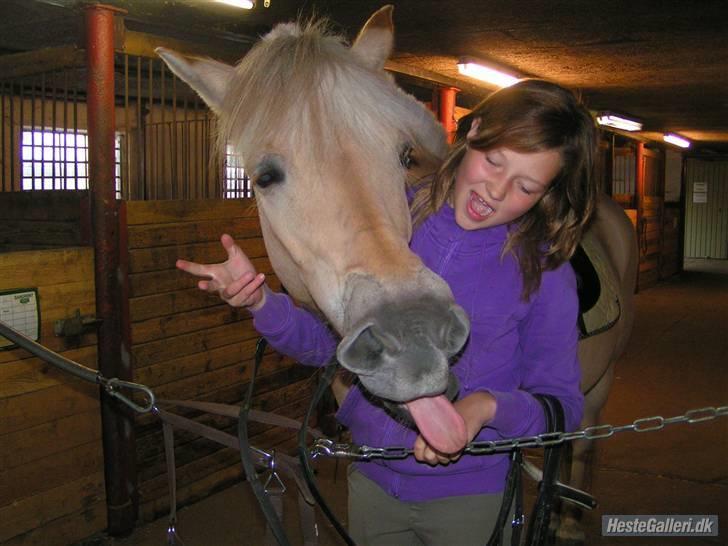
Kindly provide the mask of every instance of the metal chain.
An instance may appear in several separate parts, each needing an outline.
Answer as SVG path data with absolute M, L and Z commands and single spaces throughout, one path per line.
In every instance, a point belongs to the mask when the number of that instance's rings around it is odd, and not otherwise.
M 689 410 L 683 415 L 667 418 L 656 416 L 638 419 L 628 425 L 614 426 L 608 424 L 591 426 L 575 432 L 554 432 L 503 440 L 470 442 L 462 452 L 472 455 L 484 455 L 510 451 L 516 448 L 534 448 L 551 446 L 580 439 L 593 440 L 607 438 L 615 434 L 628 431 L 641 433 L 659 431 L 669 425 L 685 423 L 694 424 L 712 420 L 718 417 L 728 416 L 728 406 L 708 407 Z M 329 439 L 323 438 L 315 441 L 310 451 L 312 460 L 320 456 L 360 460 L 383 459 L 403 459 L 413 454 L 413 449 L 402 447 L 375 447 L 346 443 L 337 443 Z

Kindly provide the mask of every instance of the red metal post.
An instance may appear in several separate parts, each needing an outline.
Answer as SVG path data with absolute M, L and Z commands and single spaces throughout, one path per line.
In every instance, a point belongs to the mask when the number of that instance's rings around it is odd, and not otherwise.
M 443 87 L 438 89 L 438 118 L 446 131 L 448 142 L 452 143 L 454 139 L 457 127 L 455 119 L 455 108 L 458 89 L 453 87 Z
M 124 11 L 110 6 L 97 4 L 87 6 L 85 12 L 87 63 L 87 99 L 91 209 L 95 256 L 96 313 L 102 322 L 98 334 L 98 359 L 100 373 L 109 378 L 132 379 L 129 347 L 124 345 L 121 330 L 121 318 L 122 302 L 119 233 L 119 212 L 115 191 L 115 160 L 114 31 L 114 14 Z M 108 532 L 113 535 L 122 535 L 133 529 L 137 512 L 137 483 L 133 416 L 118 402 L 101 391 L 101 403 L 108 525 Z

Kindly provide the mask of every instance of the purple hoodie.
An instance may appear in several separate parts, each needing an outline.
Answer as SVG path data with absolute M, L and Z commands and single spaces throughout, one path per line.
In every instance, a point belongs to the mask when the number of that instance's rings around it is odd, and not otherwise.
M 489 391 L 497 399 L 497 413 L 492 422 L 482 429 L 475 440 L 496 440 L 545 432 L 545 419 L 541 405 L 530 393 L 552 394 L 558 397 L 564 408 L 567 431 L 575 430 L 581 421 L 584 399 L 579 389 L 580 372 L 577 354 L 577 319 L 578 307 L 575 276 L 568 262 L 555 270 L 543 273 L 540 287 L 526 303 L 521 298 L 522 282 L 517 260 L 510 254 L 500 258 L 507 233 L 506 225 L 467 232 L 457 225 L 452 207 L 445 205 L 418 228 L 413 236 L 410 247 L 430 269 L 442 277 L 451 287 L 456 302 L 465 309 L 471 321 L 470 338 L 462 355 L 451 369 L 460 382 L 460 398 L 476 391 Z M 464 455 L 456 462 L 434 467 L 418 462 L 412 457 L 400 460 L 377 460 L 356 463 L 362 473 L 377 483 L 390 495 L 405 501 L 425 501 L 444 497 L 498 492 L 503 490 L 508 464 L 507 454 L 479 456 Z M 338 339 L 315 315 L 295 305 L 286 295 L 269 293 L 264 307 L 254 313 L 254 326 L 277 350 L 309 365 L 324 365 L 335 352 Z M 398 446 L 412 447 L 417 433 L 394 420 L 379 407 L 373 404 L 354 385 L 337 413 L 338 420 L 351 429 L 354 443 L 375 447 Z

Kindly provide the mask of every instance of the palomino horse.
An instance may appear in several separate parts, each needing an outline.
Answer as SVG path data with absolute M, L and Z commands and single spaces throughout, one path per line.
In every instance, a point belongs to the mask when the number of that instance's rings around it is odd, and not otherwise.
M 412 230 L 404 187 L 407 174 L 404 150 L 413 150 L 421 164 L 436 165 L 446 152 L 444 133 L 432 115 L 418 102 L 400 91 L 382 69 L 393 47 L 392 7 L 384 7 L 372 16 L 349 49 L 340 38 L 327 33 L 320 23 L 305 25 L 281 24 L 264 37 L 234 68 L 208 59 L 188 59 L 164 48 L 157 51 L 173 71 L 194 88 L 221 119 L 220 145 L 233 144 L 252 176 L 265 243 L 274 269 L 292 296 L 303 304 L 320 310 L 343 338 L 336 353 L 343 366 L 359 375 L 361 382 L 374 394 L 394 402 L 404 402 L 429 443 L 446 451 L 464 441 L 463 424 L 443 395 L 448 385 L 448 360 L 466 341 L 470 324 L 443 281 L 426 269 L 407 247 Z M 618 206 L 605 198 L 601 203 L 590 235 L 607 254 L 610 273 L 620 286 L 621 316 L 611 329 L 582 341 L 581 352 L 588 410 L 585 425 L 594 421 L 610 387 L 612 364 L 624 346 L 631 326 L 636 247 L 630 223 Z M 439 438 L 433 429 L 453 431 Z M 397 346 L 397 360 L 389 351 Z
M 370 392 L 390 401 L 405 403 L 423 435 L 437 448 L 450 453 L 463 447 L 466 437 L 464 422 L 443 394 L 451 382 L 449 359 L 463 347 L 469 332 L 469 320 L 444 281 L 427 269 L 408 247 L 412 229 L 404 185 L 410 149 L 422 156 L 442 157 L 447 150 L 442 131 L 429 111 L 395 85 L 382 68 L 393 47 L 391 7 L 385 7 L 371 17 L 350 49 L 341 38 L 327 33 L 322 24 L 280 24 L 251 49 L 235 68 L 206 59 L 187 59 L 163 48 L 157 51 L 173 72 L 196 90 L 220 119 L 220 145 L 232 144 L 243 159 L 253 181 L 264 240 L 273 268 L 291 295 L 305 305 L 319 309 L 342 337 L 336 354 L 341 365 L 357 374 Z

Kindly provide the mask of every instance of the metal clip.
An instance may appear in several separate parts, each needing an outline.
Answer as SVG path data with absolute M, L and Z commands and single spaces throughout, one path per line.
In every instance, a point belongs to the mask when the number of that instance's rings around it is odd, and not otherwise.
M 156 400 L 155 396 L 151 389 L 147 386 L 114 378 L 108 379 L 98 374 L 96 382 L 103 386 L 107 394 L 119 400 L 135 411 L 141 413 L 145 413 L 149 412 L 154 408 Z M 119 392 L 118 388 L 123 388 L 142 392 L 147 397 L 144 405 L 138 404 L 126 396 Z
M 171 518 L 169 522 L 166 534 L 167 538 L 167 546 L 184 546 L 184 543 L 178 534 L 176 528 L 176 519 Z
M 275 450 L 271 450 L 270 459 L 268 463 L 269 474 L 264 485 L 264 490 L 266 494 L 283 495 L 286 491 L 286 487 L 276 470 L 277 466 L 275 455 Z M 271 488 L 271 482 L 273 482 L 273 486 Z

